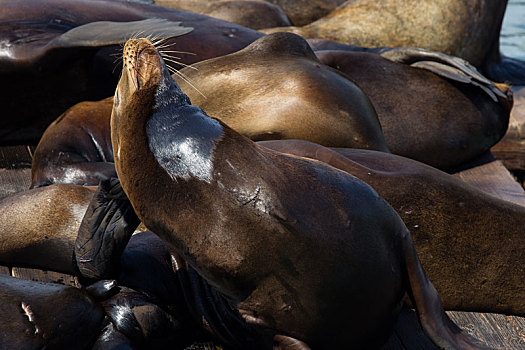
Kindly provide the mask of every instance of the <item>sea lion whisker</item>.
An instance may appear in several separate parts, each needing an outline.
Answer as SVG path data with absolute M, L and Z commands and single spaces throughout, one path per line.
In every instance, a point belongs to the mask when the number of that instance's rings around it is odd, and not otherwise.
M 171 58 L 165 57 L 163 57 L 164 60 L 170 62 L 172 62 L 176 64 L 196 70 L 198 70 L 199 69 L 191 65 L 186 64 L 182 62 L 175 60 Z
M 168 38 L 162 37 L 162 34 L 158 33 L 156 34 L 150 34 L 146 36 L 146 39 L 152 43 L 155 47 L 154 41 L 156 43 L 162 42 L 160 41 L 165 40 Z
M 114 66 L 112 70 L 111 74 L 114 74 L 115 73 L 115 69 L 119 66 L 118 61 L 118 59 L 116 59 L 113 63 Z M 122 71 L 121 70 L 120 75 L 119 80 L 122 74 Z
M 150 41 L 151 42 L 153 46 L 158 47 L 156 46 L 163 42 L 170 38 L 166 37 L 162 37 L 159 33 L 159 35 L 153 37 Z
M 173 67 L 171 67 L 168 65 L 167 64 L 168 69 L 174 74 L 175 74 L 188 84 L 197 92 L 203 97 L 206 99 L 207 98 L 199 89 L 195 87 L 185 75 L 178 70 Z
M 191 55 L 197 55 L 194 53 L 185 51 L 169 50 L 161 50 L 157 49 L 161 55 L 165 53 L 179 53 Z
M 169 44 L 171 43 L 165 43 L 163 44 L 155 47 L 157 50 L 165 48 L 170 47 L 173 45 L 175 45 L 175 43 Z

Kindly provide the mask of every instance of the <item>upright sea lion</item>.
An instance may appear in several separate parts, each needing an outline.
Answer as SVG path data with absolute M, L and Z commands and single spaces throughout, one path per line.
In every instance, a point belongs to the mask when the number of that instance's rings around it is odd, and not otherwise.
M 414 243 L 429 274 L 437 286 L 446 309 L 495 312 L 519 315 L 525 315 L 525 310 L 521 301 L 525 296 L 522 281 L 524 273 L 521 264 L 510 262 L 519 260 L 524 243 L 520 228 L 524 225 L 525 212 L 523 208 L 489 196 L 450 176 L 419 163 L 397 156 L 383 156 L 375 152 L 360 152 L 347 149 L 331 149 L 349 158 L 343 160 L 323 147 L 299 140 L 263 141 L 259 143 L 276 150 L 317 159 L 351 173 L 369 184 L 394 207 L 407 225 L 413 228 Z M 66 206 L 67 191 L 61 191 L 59 186 L 53 186 L 48 190 L 55 195 L 45 195 L 52 200 L 39 208 L 42 215 L 33 215 L 34 220 L 20 219 L 20 213 L 7 208 L 20 208 L 5 205 L 26 199 L 31 205 L 36 201 L 24 193 L 0 203 L 0 217 L 4 223 L 14 223 L 0 238 L 4 239 L 3 247 L 13 249 L 8 256 L 5 250 L 0 253 L 1 262 L 16 262 L 29 265 L 28 257 L 34 257 L 32 262 L 43 268 L 52 268 L 71 273 L 69 257 L 69 252 L 62 254 L 57 246 L 50 250 L 43 247 L 21 254 L 23 247 L 13 245 L 13 236 L 26 232 L 27 236 L 19 236 L 19 244 L 35 238 L 36 232 L 52 237 L 42 229 L 26 229 L 30 222 L 40 225 L 43 217 L 51 217 L 48 228 L 65 221 L 55 219 L 60 214 L 48 214 L 63 209 L 59 206 L 47 207 L 60 202 Z M 55 262 L 63 262 L 57 266 L 45 266 L 49 255 L 56 256 Z M 87 206 L 91 191 L 81 190 L 88 192 L 83 198 L 83 207 Z M 488 253 L 482 246 L 477 247 L 475 243 L 491 245 Z M 453 254 L 456 264 L 442 264 L 450 259 Z M 81 216 L 74 218 L 75 225 L 80 222 Z M 72 247 L 74 238 L 68 240 L 68 247 Z M 484 239 L 476 239 L 480 234 L 487 235 Z M 430 188 L 423 197 L 422 190 Z M 512 243 L 500 236 L 504 234 Z M 40 240 L 48 245 L 49 240 Z M 46 254 L 35 254 L 43 250 Z M 63 264 L 69 268 L 64 271 Z
M 316 38 L 327 39 L 346 44 L 368 47 L 397 46 L 405 46 L 418 47 L 462 57 L 484 71 L 492 80 L 500 82 L 510 81 L 514 84 L 525 84 L 524 62 L 504 57 L 499 53 L 499 35 L 507 1 L 477 0 L 462 0 L 458 1 L 440 0 L 385 0 L 380 2 L 373 0 L 348 1 L 321 19 L 302 27 L 283 27 L 264 30 L 264 32 L 286 31 L 293 32 L 307 38 Z
M 342 71 L 364 91 L 370 99 L 378 115 L 386 142 L 392 153 L 417 160 L 441 169 L 450 170 L 463 164 L 486 151 L 500 140 L 506 132 L 512 103 L 512 92 L 509 86 L 504 85 L 496 86 L 480 74 L 466 62 L 459 58 L 415 48 L 393 49 L 385 48 L 378 53 L 340 50 L 317 51 L 316 55 L 322 63 Z
M 350 149 L 327 148 L 300 140 L 260 141 L 263 146 L 279 151 L 322 161 L 347 172 L 366 182 L 390 203 L 411 230 L 415 246 L 427 273 L 439 291 L 446 309 L 453 309 L 525 315 L 525 286 L 522 281 L 525 277 L 525 270 L 522 263 L 525 240 L 522 230 L 524 224 L 525 208 L 489 195 L 476 189 L 452 176 L 418 162 L 398 156 L 379 152 Z
M 164 41 L 166 54 L 183 65 L 237 51 L 264 34 L 241 26 L 202 15 L 154 6 L 118 1 L 56 0 L 41 2 L 26 0 L 7 0 L 0 2 L 0 61 L 1 94 L 3 99 L 0 144 L 36 144 L 45 128 L 65 110 L 80 101 L 98 100 L 112 95 L 118 79 L 114 55 L 121 49 L 120 45 L 136 32 L 163 38 L 176 36 L 174 29 L 183 29 L 178 35 L 192 28 L 189 33 Z M 151 29 L 151 22 L 163 24 L 160 31 Z
M 186 79 L 173 75 L 176 81 L 188 94 L 193 104 L 200 107 L 238 132 L 254 140 L 294 138 L 307 140 L 329 146 L 373 149 L 388 152 L 376 114 L 367 96 L 352 82 L 335 70 L 320 63 L 304 39 L 296 35 L 285 33 L 276 33 L 259 39 L 244 49 L 232 54 L 204 61 L 193 65 L 193 69 L 181 69 Z
M 276 347 L 293 349 L 378 346 L 388 337 L 405 291 L 409 291 L 420 314 L 423 327 L 435 343 L 444 348 L 477 348 L 445 315 L 438 294 L 422 270 L 408 231 L 394 210 L 366 184 L 348 174 L 320 162 L 285 155 L 257 145 L 189 103 L 189 99 L 175 84 L 155 47 L 146 39 L 132 39 L 125 44 L 123 56 L 123 72 L 116 91 L 111 121 L 111 129 L 116 168 L 123 189 L 140 219 L 174 249 L 212 285 L 226 302 L 258 335 L 252 342 L 241 338 L 242 346 L 269 348 L 274 342 Z M 91 219 L 108 218 L 103 210 Z

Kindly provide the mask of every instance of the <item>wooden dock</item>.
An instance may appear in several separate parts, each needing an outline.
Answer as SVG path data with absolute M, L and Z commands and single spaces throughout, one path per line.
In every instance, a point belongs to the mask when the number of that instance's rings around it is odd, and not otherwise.
M 488 346 L 495 349 L 525 350 L 525 318 L 509 315 L 452 311 L 446 312 L 456 324 Z M 513 178 L 500 161 L 496 159 L 489 153 L 479 159 L 476 165 L 453 175 L 490 194 L 525 206 L 525 193 L 523 189 Z M 30 183 L 30 172 L 32 149 L 26 146 L 0 147 L 0 199 L 28 188 Z M 382 350 L 396 350 L 437 349 L 425 335 L 419 325 L 415 311 L 405 307 L 400 315 L 393 334 Z M 76 286 L 75 277 L 55 272 L 24 268 L 0 266 L 0 273 L 31 280 L 47 281 Z M 194 344 L 190 349 L 216 349 L 212 344 Z

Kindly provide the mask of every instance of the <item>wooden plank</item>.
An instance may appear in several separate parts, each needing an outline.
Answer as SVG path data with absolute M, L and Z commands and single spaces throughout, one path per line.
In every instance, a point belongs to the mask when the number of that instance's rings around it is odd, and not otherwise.
M 496 158 L 502 161 L 507 168 L 513 170 L 525 170 L 525 86 L 518 86 L 513 87 L 514 97 L 514 103 L 509 120 L 509 124 L 507 132 L 500 142 L 493 147 L 492 151 Z
M 31 168 L 25 168 L 23 169 L 0 169 L 0 199 L 7 197 L 18 192 L 26 190 L 29 188 L 31 181 Z
M 518 334 L 521 341 L 521 342 L 525 344 L 525 317 L 510 316 L 506 315 L 508 316 L 505 316 L 506 320 L 512 325 Z
M 525 349 L 525 318 L 513 316 L 507 316 L 499 314 L 482 313 L 450 311 L 447 313 L 454 322 L 467 333 L 471 335 L 493 349 L 520 350 Z
M 12 267 L 12 276 L 28 280 L 46 282 L 50 282 L 57 283 L 65 285 L 74 286 L 79 286 L 74 276 L 56 272 L 37 269 L 26 268 L 16 267 Z
M 485 164 L 462 171 L 453 175 L 481 190 L 487 193 L 505 200 L 513 202 L 520 205 L 525 205 L 525 192 L 522 186 L 517 182 L 515 180 L 506 168 L 500 161 L 495 161 Z

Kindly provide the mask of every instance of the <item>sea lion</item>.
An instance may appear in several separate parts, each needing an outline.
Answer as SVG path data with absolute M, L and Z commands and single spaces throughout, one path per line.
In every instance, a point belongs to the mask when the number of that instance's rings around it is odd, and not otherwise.
M 56 0 L 41 2 L 26 0 L 7 0 L 0 2 L 0 42 L 4 43 L 0 49 L 0 76 L 3 83 L 1 92 L 3 99 L 2 112 L 4 116 L 0 125 L 0 144 L 36 144 L 47 126 L 70 106 L 81 101 L 98 100 L 112 95 L 118 79 L 114 55 L 121 50 L 120 44 L 137 32 L 165 37 L 174 37 L 173 28 L 182 28 L 186 34 L 164 41 L 166 54 L 183 65 L 237 51 L 264 34 L 241 26 L 202 15 L 155 6 L 118 1 Z M 151 22 L 162 25 L 160 31 L 151 29 Z
M 181 70 L 187 78 L 173 75 L 182 87 L 186 87 L 193 102 L 238 131 L 254 140 L 288 138 L 300 138 L 332 146 L 368 148 L 388 152 L 376 114 L 368 99 L 356 85 L 333 69 L 320 65 L 304 40 L 293 34 L 284 33 L 270 35 L 261 39 L 238 53 L 194 65 L 198 69 Z M 109 122 L 112 108 L 112 97 L 101 101 L 81 103 L 72 107 L 47 128 L 35 151 L 32 166 L 32 188 L 62 182 L 91 185 L 97 185 L 99 181 L 110 177 L 114 171 L 113 155 L 110 140 Z M 288 78 L 284 80 L 278 77 L 285 73 Z M 229 103 L 223 104 L 226 95 Z
M 307 140 L 329 146 L 373 149 L 388 152 L 376 114 L 367 96 L 352 82 L 335 70 L 320 63 L 304 39 L 296 35 L 287 33 L 276 33 L 261 38 L 242 50 L 235 53 L 197 63 L 190 68 L 180 70 L 186 79 L 173 75 L 176 82 L 189 96 L 193 104 L 200 107 L 238 132 L 254 140 L 297 138 Z
M 525 208 L 484 193 L 452 176 L 418 162 L 395 155 L 372 151 L 349 149 L 327 148 L 300 140 L 261 141 L 260 144 L 278 151 L 319 160 L 345 171 L 368 183 L 391 204 L 411 231 L 415 247 L 429 277 L 438 290 L 446 309 L 525 315 L 525 286 L 523 282 L 525 271 L 522 263 L 525 240 L 522 230 L 525 214 Z
M 415 48 L 391 49 L 384 48 L 377 53 L 339 50 L 316 51 L 316 55 L 322 63 L 337 69 L 344 73 L 361 88 L 370 99 L 378 115 L 386 142 L 392 153 L 417 160 L 443 170 L 450 170 L 461 165 L 487 151 L 505 135 L 512 105 L 512 90 L 505 84 L 495 85 L 480 74 L 464 60 L 443 54 Z
M 503 82 L 507 81 L 521 85 L 525 84 L 524 62 L 502 56 L 499 50 L 499 35 L 507 1 L 473 0 L 450 1 L 446 0 L 426 0 L 422 1 L 408 0 L 388 0 L 380 2 L 373 0 L 348 1 L 321 19 L 302 27 L 283 27 L 262 30 L 267 33 L 282 31 L 293 32 L 307 38 L 316 38 L 327 39 L 346 44 L 366 47 L 399 46 L 418 47 L 442 52 L 463 58 L 482 69 L 485 74 L 494 81 Z
M 299 26 L 308 24 L 324 16 L 344 2 L 344 0 L 264 0 L 278 6 L 283 9 L 294 25 Z
M 477 348 L 445 315 L 438 295 L 424 273 L 412 244 L 409 232 L 393 209 L 368 185 L 348 174 L 320 162 L 285 155 L 257 145 L 189 103 L 189 99 L 177 86 L 154 46 L 146 39 L 131 39 L 124 46 L 122 76 L 116 90 L 111 121 L 111 131 L 116 169 L 124 191 L 139 218 L 192 266 L 207 281 L 216 288 L 227 303 L 259 336 L 250 341 L 241 338 L 242 346 L 269 348 L 274 342 L 278 348 L 318 348 L 378 346 L 388 337 L 405 291 L 410 291 L 426 332 L 438 346 L 449 348 Z M 101 211 L 91 219 L 107 221 L 106 212 Z
M 95 188 L 65 184 L 59 184 L 37 189 L 21 192 L 6 198 L 0 202 L 0 221 L 2 225 L 0 233 L 0 264 L 12 266 L 27 266 L 48 269 L 73 274 L 74 272 L 71 262 L 74 245 L 74 238 L 89 203 L 93 195 Z
M 100 331 L 104 317 L 104 312 L 102 308 L 87 291 L 52 283 L 28 281 L 5 275 L 0 275 L 0 302 L 2 306 L 2 317 L 0 317 L 0 349 L 33 349 L 37 348 L 72 349 L 89 349 Z
M 239 0 L 222 0 L 218 1 L 202 0 L 156 0 L 154 4 L 160 6 L 207 15 L 216 18 L 241 25 L 255 30 L 265 28 L 281 26 L 289 26 L 292 24 L 285 13 L 280 7 L 265 1 Z
M 39 142 L 35 150 L 32 161 L 32 172 L 31 189 L 55 183 L 71 183 L 81 185 L 97 185 L 102 180 L 116 176 L 113 160 L 113 154 L 110 137 L 110 113 L 113 103 L 113 97 L 96 102 L 81 102 L 70 108 L 57 119 L 49 125 Z

